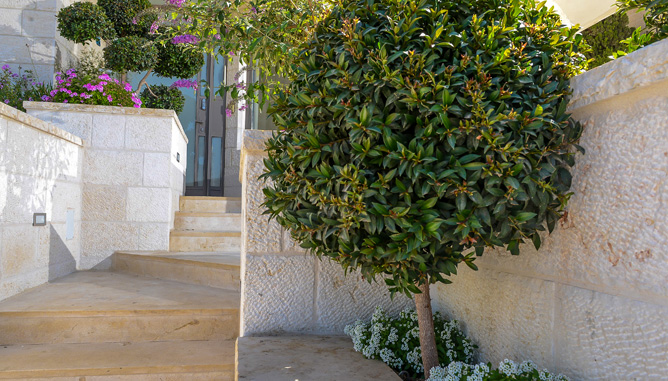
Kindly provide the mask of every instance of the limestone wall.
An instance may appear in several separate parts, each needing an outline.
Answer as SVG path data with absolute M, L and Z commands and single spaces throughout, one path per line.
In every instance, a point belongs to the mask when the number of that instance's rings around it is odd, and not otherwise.
M 83 162 L 83 191 L 82 244 L 80 269 L 105 269 L 110 265 L 110 255 L 117 250 L 169 250 L 169 232 L 173 225 L 174 212 L 179 208 L 179 196 L 183 194 L 186 163 L 187 140 L 176 114 L 170 110 L 139 109 L 104 106 L 76 105 L 36 102 L 23 102 L 29 114 L 50 122 L 83 139 L 85 148 Z
M 576 380 L 664 380 L 668 374 L 668 197 L 668 39 L 620 59 L 616 60 L 572 79 L 574 91 L 570 106 L 574 115 L 585 127 L 581 142 L 587 153 L 577 157 L 568 212 L 552 235 L 543 237 L 543 245 L 537 253 L 530 244 L 524 246 L 519 257 L 497 252 L 486 253 L 476 262 L 481 270 L 475 272 L 463 267 L 450 285 L 439 285 L 431 288 L 435 308 L 464 323 L 466 330 L 480 348 L 481 360 L 497 362 L 505 358 L 520 360 L 532 359 L 539 365 L 565 374 Z
M 394 314 L 413 304 L 412 300 L 400 295 L 391 300 L 384 282 L 369 284 L 357 273 L 349 273 L 346 277 L 340 266 L 328 260 L 321 261 L 307 254 L 295 244 L 275 221 L 268 222 L 268 216 L 262 215 L 264 198 L 262 190 L 264 182 L 258 179 L 264 169 L 263 159 L 266 155 L 264 148 L 265 141 L 271 136 L 271 131 L 245 130 L 241 158 L 242 206 L 243 214 L 241 269 L 242 277 L 241 286 L 242 300 L 240 336 L 267 335 L 287 333 L 343 334 L 343 328 L 357 319 L 370 319 L 375 307 L 381 305 Z
M 50 124 L 0 103 L 0 300 L 55 278 L 68 274 L 76 269 L 81 245 L 81 186 L 83 151 L 81 139 Z M 47 213 L 47 226 L 32 226 L 33 213 Z

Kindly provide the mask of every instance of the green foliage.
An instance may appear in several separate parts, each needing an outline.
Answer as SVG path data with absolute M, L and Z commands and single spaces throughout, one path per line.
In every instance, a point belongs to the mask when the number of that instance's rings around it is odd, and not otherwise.
M 152 42 L 145 38 L 136 36 L 128 36 L 113 40 L 104 50 L 104 57 L 107 68 L 120 73 L 125 73 L 129 71 L 142 71 L 150 69 L 154 67 L 158 61 L 158 49 Z
M 474 258 L 488 248 L 505 246 L 512 254 L 519 254 L 520 243 L 531 241 L 538 248 L 545 225 L 551 232 L 568 198 L 574 154 L 573 147 L 581 133 L 580 125 L 571 121 L 566 111 L 570 77 L 582 71 L 586 58 L 578 52 L 582 37 L 573 29 L 561 27 L 558 15 L 530 0 L 422 0 L 350 0 L 341 2 L 319 26 L 314 37 L 304 46 L 295 78 L 288 90 L 278 94 L 274 115 L 279 131 L 268 141 L 265 178 L 273 180 L 265 190 L 267 212 L 289 231 L 294 239 L 317 256 L 331 258 L 347 269 L 358 269 L 370 281 L 378 274 L 388 274 L 386 282 L 392 292 L 418 293 L 417 285 L 437 281 L 448 283 L 462 261 L 475 270 Z
M 151 13 L 145 14 L 141 13 L 151 7 L 150 0 L 97 0 L 98 6 L 102 8 L 112 23 L 115 30 L 119 37 L 134 36 L 144 36 L 148 33 L 150 26 L 155 19 Z
M 627 12 L 631 10 L 642 11 L 646 11 L 646 12 L 643 18 L 646 25 L 648 34 L 652 36 L 652 42 L 654 42 L 668 37 L 668 0 L 618 0 L 617 4 L 622 12 Z
M 639 28 L 635 29 L 630 37 L 619 42 L 624 46 L 624 48 L 613 53 L 613 58 L 617 58 L 625 56 L 654 42 L 654 38 L 651 34 L 642 32 L 642 28 L 638 27 Z
M 584 31 L 582 33 L 587 44 L 591 46 L 591 51 L 585 52 L 585 56 L 592 61 L 588 64 L 590 69 L 601 65 L 611 60 L 612 55 L 618 51 L 623 49 L 623 45 L 620 40 L 630 37 L 634 29 L 628 26 L 629 19 L 625 13 L 616 13 L 601 21 Z
M 262 106 L 278 88 L 283 88 L 285 84 L 294 78 L 293 65 L 296 61 L 302 44 L 312 35 L 315 26 L 331 9 L 332 1 L 293 0 L 288 2 L 281 0 L 258 0 L 249 2 L 240 0 L 221 2 L 206 0 L 192 0 L 187 2 L 180 8 L 171 9 L 175 23 L 170 22 L 165 24 L 167 36 L 192 35 L 198 38 L 198 46 L 210 53 L 231 58 L 238 58 L 262 74 L 258 82 L 247 84 L 247 90 L 243 92 L 235 91 L 237 83 L 221 86 L 217 94 L 221 96 L 230 94 L 234 101 L 244 98 L 248 100 L 258 100 Z
M 204 59 L 201 51 L 190 48 L 183 44 L 176 45 L 169 42 L 157 43 L 158 56 L 158 60 L 154 70 L 157 75 L 164 77 L 191 78 L 199 72 L 204 64 Z
M 156 109 L 166 109 L 173 110 L 178 114 L 183 110 L 185 102 L 185 97 L 178 88 L 170 87 L 163 85 L 157 85 L 155 86 L 151 86 L 150 90 L 147 88 L 142 91 L 141 97 L 144 107 Z
M 48 97 L 49 93 L 53 88 L 50 84 L 42 82 L 29 70 L 22 72 L 19 67 L 19 73 L 13 73 L 8 65 L 4 65 L 0 71 L 0 102 L 25 112 L 23 105 L 23 101 L 39 101 L 44 100 L 43 97 Z
M 57 15 L 58 25 L 58 29 L 61 35 L 67 39 L 79 43 L 85 43 L 92 40 L 113 38 L 115 34 L 112 24 L 102 8 L 97 5 L 86 2 L 77 2 L 60 10 Z
M 381 360 L 398 372 L 406 371 L 414 376 L 421 376 L 423 372 L 423 364 L 422 366 L 417 314 L 415 310 L 406 310 L 400 313 L 399 317 L 394 319 L 390 317 L 378 306 L 369 324 L 359 321 L 351 325 L 346 326 L 344 332 L 352 338 L 355 350 L 362 353 L 366 358 Z M 446 365 L 450 363 L 460 361 L 468 364 L 473 360 L 475 347 L 472 343 L 459 328 L 457 321 L 450 321 L 437 312 L 433 317 L 438 355 L 440 364 Z

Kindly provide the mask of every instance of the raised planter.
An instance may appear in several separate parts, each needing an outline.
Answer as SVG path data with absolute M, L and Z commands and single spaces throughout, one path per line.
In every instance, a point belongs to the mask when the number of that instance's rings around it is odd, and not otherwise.
M 108 268 L 110 264 L 109 256 L 118 250 L 169 250 L 169 231 L 173 226 L 174 212 L 179 208 L 179 197 L 183 194 L 186 163 L 187 138 L 175 113 L 170 110 L 162 110 L 36 102 L 23 102 L 28 114 L 53 124 L 81 138 L 84 145 L 82 184 L 82 240 L 80 269 Z

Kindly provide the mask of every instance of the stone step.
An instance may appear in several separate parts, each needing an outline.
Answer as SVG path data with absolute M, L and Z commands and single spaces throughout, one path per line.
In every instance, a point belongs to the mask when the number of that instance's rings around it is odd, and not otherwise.
M 189 231 L 183 231 L 173 230 L 170 234 L 170 251 L 175 252 L 236 252 L 240 251 L 241 241 L 241 232 L 211 232 Z
M 306 380 L 329 381 L 365 381 L 370 380 L 401 381 L 400 377 L 388 366 L 379 360 L 370 360 L 354 350 L 352 341 L 349 337 L 339 336 L 281 336 L 277 337 L 241 337 L 237 339 L 235 364 L 235 380 L 260 381 L 283 381 Z
M 241 213 L 219 213 L 197 212 L 176 212 L 175 217 L 174 226 L 175 230 L 194 231 L 220 231 L 241 232 Z
M 219 197 L 197 196 L 182 196 L 180 199 L 180 211 L 193 212 L 206 212 L 229 213 L 241 213 L 241 198 L 237 197 Z
M 228 340 L 238 336 L 240 292 L 152 278 L 109 272 L 88 271 L 75 273 L 17 295 L 0 303 L 0 345 L 25 344 L 90 343 L 123 342 Z
M 54 344 L 36 345 L 16 345 L 0 347 L 0 379 L 27 380 L 118 380 L 122 381 L 137 380 L 167 380 L 171 381 L 182 380 L 234 380 L 234 340 L 222 341 L 155 342 L 137 343 Z
M 171 252 L 161 251 L 145 252 L 116 252 L 112 258 L 112 269 L 119 272 L 170 280 L 236 291 L 240 291 L 240 253 L 202 252 Z

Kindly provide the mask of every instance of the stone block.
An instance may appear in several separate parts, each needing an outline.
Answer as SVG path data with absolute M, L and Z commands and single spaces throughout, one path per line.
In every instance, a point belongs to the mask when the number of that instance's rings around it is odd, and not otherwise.
M 0 221 L 4 222 L 26 224 L 32 224 L 33 213 L 46 211 L 46 202 L 47 184 L 46 180 L 30 176 L 7 173 L 0 172 L 0 206 Z M 47 222 L 53 216 L 47 215 Z
M 31 56 L 33 63 L 38 64 L 53 65 L 55 57 L 55 43 L 53 39 L 43 38 L 34 38 L 22 36 L 3 36 L 3 59 L 6 63 L 21 64 L 25 70 L 31 63 Z M 40 78 L 44 80 L 46 78 Z
M 171 131 L 172 123 L 171 118 L 149 117 L 132 116 L 127 118 L 126 125 L 125 148 L 132 150 L 136 150 L 146 152 L 165 152 L 169 153 L 171 148 Z
M 7 226 L 3 227 L 2 248 L 2 257 L 0 261 L 2 265 L 2 277 L 10 277 L 23 275 L 35 269 L 36 259 L 36 255 L 38 244 L 38 229 L 36 229 L 29 224 L 23 224 L 21 225 Z
M 144 222 L 164 222 L 169 223 L 173 217 L 171 214 L 171 193 L 169 188 L 128 188 L 128 193 L 126 214 L 129 221 Z
M 317 329 L 319 333 L 343 334 L 345 326 L 354 322 L 359 319 L 364 320 L 370 320 L 376 307 L 381 306 L 391 315 L 396 316 L 401 311 L 408 307 L 415 308 L 414 301 L 403 295 L 397 295 L 392 299 L 384 281 L 379 277 L 377 282 L 370 283 L 366 281 L 358 271 L 351 271 L 346 276 L 340 265 L 328 259 L 323 259 L 319 264 L 319 278 L 317 294 Z
M 156 251 L 163 250 L 169 250 L 169 239 L 170 227 L 168 223 L 148 223 L 139 225 L 139 235 L 138 250 L 145 250 Z
M 125 137 L 125 126 L 126 116 L 122 114 L 94 114 L 92 122 L 92 147 L 106 149 L 123 149 Z
M 83 169 L 84 182 L 93 184 L 120 185 L 130 186 L 135 185 L 141 185 L 143 174 L 143 154 L 139 152 L 117 151 L 109 151 L 86 149 L 85 151 Z
M 40 176 L 44 168 L 45 160 L 45 156 L 40 143 L 41 133 L 37 130 L 20 123 L 9 119 L 7 129 L 6 164 L 7 170 L 11 172 L 35 176 Z
M 6 35 L 21 36 L 21 21 L 22 9 L 0 9 L 0 35 Z M 3 57 L 3 59 L 10 58 L 8 57 Z
M 82 193 L 81 183 L 78 183 L 57 181 L 49 184 L 49 188 L 46 197 L 46 210 L 49 215 L 52 223 L 57 222 L 65 223 L 68 210 L 74 210 L 75 221 L 81 221 Z
M 245 210 L 244 219 L 246 238 L 246 253 L 266 253 L 271 252 L 275 253 L 281 251 L 281 228 L 275 220 L 270 221 L 268 216 L 262 214 L 264 209 L 261 205 L 264 201 L 264 194 L 261 189 L 265 186 L 264 181 L 258 179 L 265 169 L 261 156 L 253 155 L 249 155 L 245 157 L 247 158 L 244 188 L 245 194 Z
M 431 295 L 434 309 L 442 312 L 449 317 L 459 321 L 463 329 L 479 348 L 480 360 L 496 364 L 506 358 L 521 362 L 530 359 L 542 368 L 553 369 L 553 354 L 552 327 L 555 292 L 555 283 L 533 278 L 529 278 L 482 268 L 476 272 L 460 266 L 458 274 L 452 279 L 453 283 L 448 285 L 439 284 L 431 287 Z
M 83 222 L 81 235 L 82 249 L 80 265 L 80 270 L 85 270 L 93 268 L 104 262 L 104 266 L 110 265 L 109 257 L 116 251 L 133 250 L 138 250 L 139 226 L 126 222 Z
M 83 184 L 82 220 L 87 221 L 97 221 L 101 222 L 106 221 L 122 221 L 126 219 L 127 199 L 127 188 L 122 186 L 97 185 L 93 184 Z
M 314 327 L 314 259 L 310 257 L 298 256 L 285 257 L 281 256 L 259 256 L 247 255 L 242 287 L 244 291 L 242 299 L 242 336 L 265 334 L 271 335 L 286 332 L 303 332 L 312 331 Z
M 57 10 L 57 0 L 33 0 L 29 1 L 23 0 L 0 0 L 0 8 L 28 9 L 32 9 L 49 10 L 53 11 Z
M 24 10 L 22 19 L 23 35 L 31 37 L 36 37 L 55 38 L 56 32 L 56 25 L 57 23 L 56 16 L 53 11 L 30 10 Z
M 577 380 L 655 380 L 664 379 L 668 371 L 667 357 L 668 351 L 668 323 L 665 318 L 668 314 L 668 309 L 665 305 L 651 304 L 612 295 L 600 293 L 575 287 L 564 286 L 558 292 L 558 313 L 555 322 L 555 354 L 558 360 L 555 369 Z
M 143 185 L 147 187 L 170 187 L 170 169 L 172 165 L 169 153 L 145 153 L 144 156 Z
M 38 268 L 48 268 L 48 279 L 52 280 L 74 272 L 77 266 L 77 261 L 80 256 L 80 244 L 81 226 L 80 222 L 75 224 L 74 239 L 70 240 L 66 240 L 67 227 L 65 223 L 52 223 L 47 226 L 38 228 L 39 242 L 36 263 Z
M 93 115 L 92 113 L 62 112 L 52 112 L 51 122 L 58 127 L 79 137 L 84 140 L 84 146 L 91 146 L 92 137 Z

